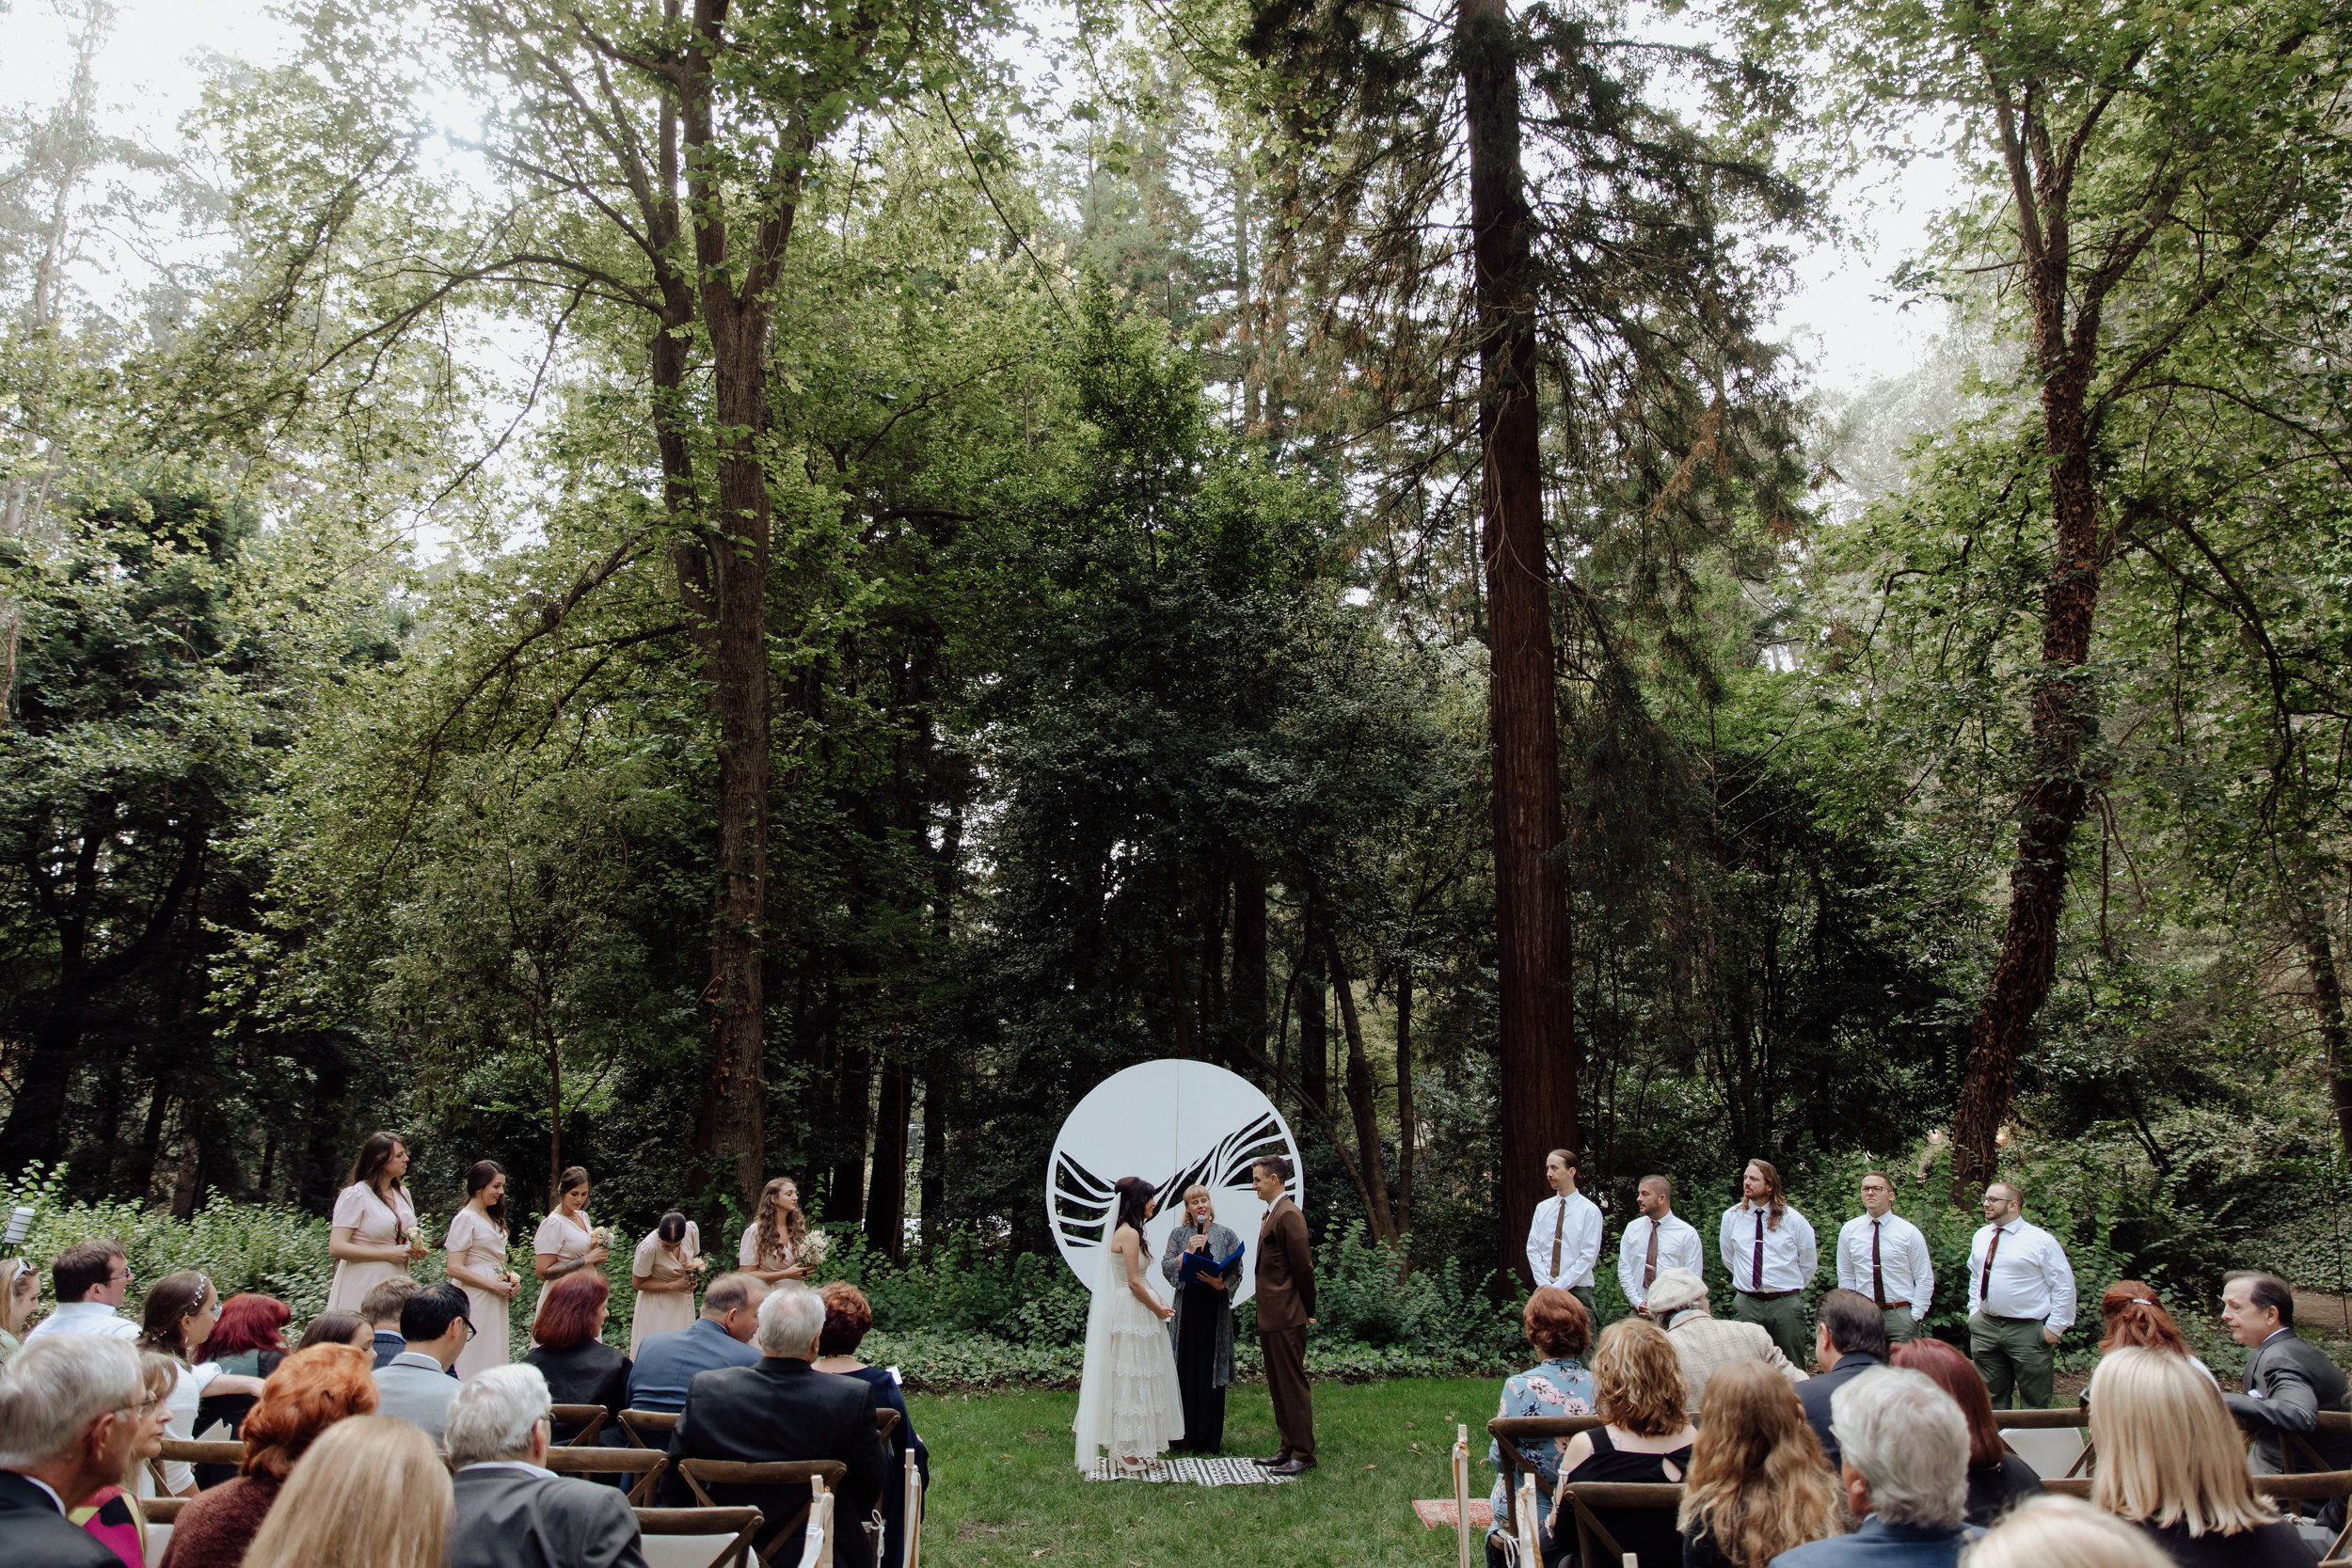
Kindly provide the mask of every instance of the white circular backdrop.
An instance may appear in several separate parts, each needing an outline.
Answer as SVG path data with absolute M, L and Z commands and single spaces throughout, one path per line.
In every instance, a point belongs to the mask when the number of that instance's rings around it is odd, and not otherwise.
M 1285 1158 L 1294 1173 L 1288 1195 L 1303 1207 L 1298 1153 L 1291 1130 L 1272 1102 L 1250 1082 L 1218 1066 L 1188 1059 L 1161 1059 L 1131 1067 L 1098 1084 L 1072 1111 L 1056 1140 L 1044 1192 L 1048 1218 L 1062 1256 L 1083 1287 L 1092 1290 L 1120 1179 L 1136 1175 L 1156 1184 L 1160 1207 L 1144 1231 L 1156 1289 L 1167 1289 L 1155 1267 L 1168 1235 L 1182 1214 L 1181 1194 L 1196 1181 L 1211 1189 L 1216 1221 L 1233 1231 L 1248 1250 L 1235 1301 L 1249 1299 L 1254 1288 L 1254 1252 L 1265 1206 L 1248 1183 L 1252 1162 L 1270 1155 Z

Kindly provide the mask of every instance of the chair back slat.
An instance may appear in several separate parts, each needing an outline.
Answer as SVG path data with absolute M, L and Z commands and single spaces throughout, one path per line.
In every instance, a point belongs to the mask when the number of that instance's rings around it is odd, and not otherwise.
M 847 1465 L 839 1461 L 742 1462 L 695 1458 L 679 1460 L 676 1468 L 699 1501 L 707 1507 L 721 1506 L 708 1489 L 713 1486 L 780 1488 L 810 1486 L 812 1497 L 834 1488 L 847 1474 Z M 777 1530 L 759 1558 L 763 1563 L 769 1563 L 781 1542 L 803 1532 L 808 1514 L 808 1504 L 804 1504 Z
M 1662 1510 L 1672 1514 L 1679 1509 L 1684 1491 L 1682 1483 L 1603 1482 L 1570 1483 L 1564 1492 L 1576 1522 L 1581 1562 L 1594 1564 L 1615 1563 L 1631 1559 L 1594 1511 Z M 1554 1513 L 1557 1531 L 1559 1505 L 1555 1503 Z
M 608 1418 L 608 1412 L 603 1405 L 557 1403 L 551 1406 L 550 1416 L 552 1422 L 559 1428 L 578 1428 L 564 1442 L 564 1447 L 596 1447 L 596 1440 Z
M 1993 1412 L 1994 1427 L 2014 1430 L 2047 1430 L 2088 1427 L 2089 1410 L 2079 1405 L 2070 1409 L 1997 1409 Z
M 151 1526 L 173 1526 L 188 1499 L 171 1497 L 158 1497 L 139 1499 L 140 1512 Z
M 641 1448 L 665 1448 L 678 1418 L 677 1413 L 626 1409 L 619 1414 L 619 1425 L 633 1446 Z
M 878 1408 L 876 1412 L 876 1424 L 879 1436 L 885 1446 L 889 1445 L 900 1420 L 900 1412 L 892 1408 Z
M 634 1510 L 642 1537 L 704 1537 L 725 1535 L 732 1537 L 708 1562 L 707 1568 L 732 1564 L 734 1568 L 747 1568 L 754 1538 L 764 1518 L 756 1508 L 638 1509 Z
M 166 1437 L 162 1444 L 160 1459 L 194 1464 L 241 1465 L 246 1450 L 242 1441 L 190 1441 Z
M 545 1467 L 559 1474 L 580 1476 L 624 1474 L 635 1478 L 628 1491 L 632 1506 L 644 1507 L 651 1503 L 661 1474 L 668 1466 L 667 1455 L 663 1451 L 644 1449 L 550 1447 L 543 1463 Z

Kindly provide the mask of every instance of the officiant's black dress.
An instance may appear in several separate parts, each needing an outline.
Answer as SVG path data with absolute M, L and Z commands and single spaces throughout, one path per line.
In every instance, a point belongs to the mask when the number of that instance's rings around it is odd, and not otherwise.
M 1170 1321 L 1184 1425 L 1184 1438 L 1174 1447 L 1194 1453 L 1212 1454 L 1221 1451 L 1226 1386 L 1232 1380 L 1233 1289 L 1243 1275 L 1239 1257 L 1223 1273 L 1227 1289 L 1220 1291 L 1200 1283 L 1182 1284 L 1181 1260 L 1188 1240 L 1200 1231 L 1188 1218 L 1171 1230 L 1163 1255 L 1162 1271 L 1171 1287 L 1176 1317 Z M 1231 1229 L 1211 1220 L 1206 1228 L 1211 1258 L 1233 1256 L 1243 1243 Z

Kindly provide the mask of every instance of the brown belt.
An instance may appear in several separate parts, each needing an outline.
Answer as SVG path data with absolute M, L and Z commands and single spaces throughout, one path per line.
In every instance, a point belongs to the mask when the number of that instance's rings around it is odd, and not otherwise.
M 1745 1296 L 1755 1300 L 1765 1301 L 1782 1299 L 1802 1294 L 1801 1290 L 1768 1292 L 1739 1291 L 1735 1289 L 1735 1294 Z

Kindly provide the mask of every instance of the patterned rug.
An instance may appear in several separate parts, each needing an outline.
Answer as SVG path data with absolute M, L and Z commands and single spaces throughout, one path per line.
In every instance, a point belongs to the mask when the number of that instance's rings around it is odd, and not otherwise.
M 1273 1484 L 1286 1483 L 1296 1478 L 1271 1476 L 1266 1469 L 1247 1459 L 1220 1457 L 1168 1457 L 1150 1463 L 1138 1470 L 1130 1469 L 1104 1456 L 1085 1476 L 1089 1481 L 1126 1481 L 1200 1484 L 1209 1486 Z
M 1454 1529 L 1456 1526 L 1456 1504 L 1453 1498 L 1439 1499 L 1417 1499 L 1411 1504 L 1425 1528 Z M 1487 1499 L 1480 1497 L 1471 1500 L 1469 1506 L 1471 1528 L 1482 1533 L 1492 1527 L 1492 1506 Z

